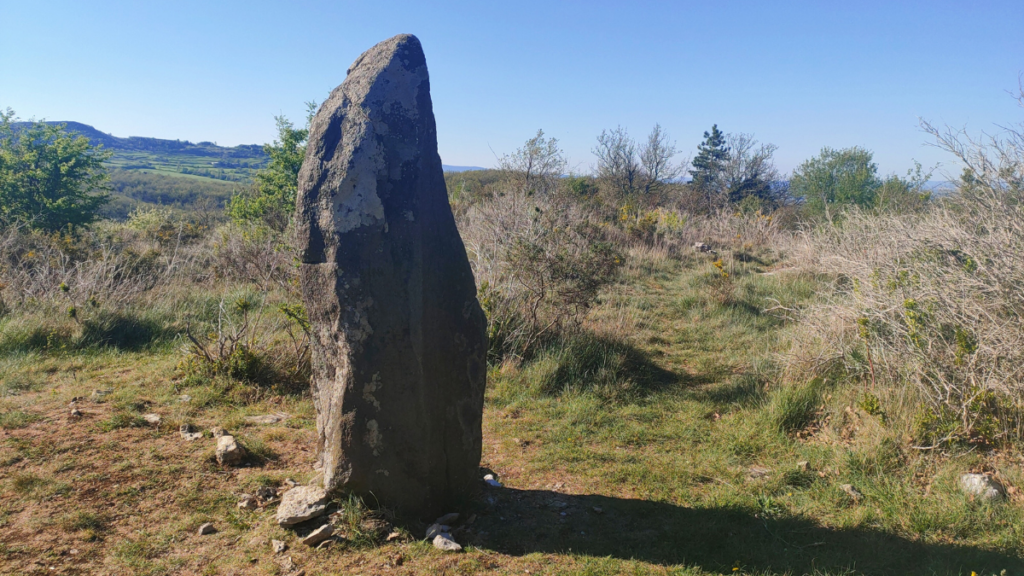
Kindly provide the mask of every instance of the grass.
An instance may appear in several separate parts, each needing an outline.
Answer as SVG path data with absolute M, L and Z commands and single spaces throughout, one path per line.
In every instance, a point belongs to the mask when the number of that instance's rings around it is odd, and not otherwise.
M 47 550 L 74 560 L 80 572 L 165 573 L 281 573 L 269 539 L 286 540 L 293 563 L 311 573 L 486 574 L 818 574 L 1018 574 L 1024 570 L 1024 513 L 1016 490 L 1007 502 L 991 505 L 973 501 L 959 491 L 958 476 L 965 471 L 992 471 L 1008 487 L 1024 486 L 1018 453 L 965 451 L 936 454 L 911 449 L 881 417 L 859 408 L 863 390 L 840 375 L 782 385 L 779 355 L 787 353 L 789 322 L 780 311 L 813 301 L 819 278 L 775 271 L 765 254 L 727 261 L 728 281 L 707 258 L 688 254 L 679 260 L 639 253 L 621 283 L 606 292 L 579 334 L 556 342 L 529 361 L 492 367 L 485 410 L 483 466 L 497 474 L 505 488 L 487 490 L 463 514 L 476 516 L 455 535 L 467 552 L 448 556 L 417 540 L 426 525 L 402 524 L 396 541 L 382 543 L 378 513 L 353 500 L 336 501 L 350 540 L 326 550 L 310 550 L 273 521 L 274 507 L 250 512 L 235 508 L 238 494 L 281 485 L 286 478 L 313 481 L 316 434 L 310 395 L 214 378 L 186 386 L 176 346 L 7 349 L 0 365 L 9 393 L 3 399 L 3 422 L 22 422 L 0 437 L 1 567 L 26 565 Z M 247 466 L 226 470 L 214 463 L 212 437 L 185 443 L 176 430 L 185 421 L 205 429 L 225 425 L 251 453 Z M 67 420 L 67 402 L 99 388 L 114 390 L 105 403 L 79 402 L 83 417 Z M 272 425 L 250 425 L 245 416 L 283 411 L 292 417 Z M 138 421 L 142 411 L 160 413 L 164 421 L 158 428 Z M 203 522 L 213 521 L 219 532 L 198 538 L 194 530 Z M 854 500 L 841 486 L 851 484 L 864 496 Z M 31 422 L 10 414 L 40 415 Z M 61 530 L 40 530 L 50 522 Z
M 25 427 L 41 419 L 40 415 L 20 410 L 13 410 L 6 412 L 0 412 L 0 428 L 7 430 L 11 430 Z

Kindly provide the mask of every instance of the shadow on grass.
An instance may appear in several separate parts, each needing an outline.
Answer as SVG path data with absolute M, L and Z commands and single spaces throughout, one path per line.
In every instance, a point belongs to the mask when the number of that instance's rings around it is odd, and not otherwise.
M 737 567 L 744 573 L 774 572 L 800 574 L 819 573 L 890 574 L 998 574 L 1005 569 L 1008 574 L 1020 574 L 1024 567 L 1021 557 L 967 546 L 919 542 L 868 528 L 829 529 L 803 518 L 760 518 L 748 510 L 724 508 L 688 508 L 664 503 L 589 495 L 567 495 L 543 490 L 488 489 L 476 505 L 478 518 L 463 537 L 470 545 L 516 556 L 534 553 L 561 553 L 642 561 L 663 566 L 684 565 L 731 575 Z
M 729 378 L 719 386 L 707 387 L 696 391 L 695 395 L 699 400 L 711 402 L 717 405 L 727 405 L 734 404 L 744 407 L 751 407 L 763 402 L 766 396 L 765 389 L 765 383 L 756 374 L 746 373 Z
M 679 380 L 677 375 L 660 367 L 644 352 L 626 341 L 585 332 L 571 336 L 549 350 L 547 357 L 550 362 L 541 364 L 551 368 L 540 377 L 540 389 L 544 394 L 555 395 L 569 391 L 597 390 L 624 399 L 643 395 L 663 389 Z
M 83 320 L 79 323 L 69 318 L 27 318 L 5 325 L 0 332 L 0 354 L 97 349 L 110 348 L 125 351 L 138 351 L 146 349 L 153 345 L 171 341 L 176 334 L 163 323 L 156 319 L 127 312 L 114 312 L 102 311 Z

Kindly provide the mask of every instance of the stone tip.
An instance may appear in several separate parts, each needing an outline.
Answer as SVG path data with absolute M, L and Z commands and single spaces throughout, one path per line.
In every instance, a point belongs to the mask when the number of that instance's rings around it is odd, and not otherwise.
M 390 62 L 397 55 L 403 52 L 410 67 L 414 67 L 426 61 L 421 44 L 417 37 L 411 34 L 399 34 L 376 44 L 358 57 L 347 70 L 347 75 L 366 62 L 376 67 L 380 67 L 381 62 Z

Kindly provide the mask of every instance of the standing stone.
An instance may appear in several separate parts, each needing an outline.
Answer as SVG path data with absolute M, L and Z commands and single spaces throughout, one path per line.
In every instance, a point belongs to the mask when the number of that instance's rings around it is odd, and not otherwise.
M 299 175 L 297 214 L 302 290 L 312 328 L 314 399 L 319 437 L 319 464 L 326 489 L 339 488 L 368 496 L 403 513 L 432 518 L 469 496 L 478 481 L 487 342 L 486 319 L 478 303 L 471 267 L 449 205 L 437 143 L 426 62 L 418 38 L 401 34 L 374 46 L 353 63 L 344 82 L 334 90 L 312 121 L 305 159 Z

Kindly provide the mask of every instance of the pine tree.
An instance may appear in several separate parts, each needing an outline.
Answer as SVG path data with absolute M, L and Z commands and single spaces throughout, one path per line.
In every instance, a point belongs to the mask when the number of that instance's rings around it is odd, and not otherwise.
M 726 164 L 730 158 L 730 150 L 726 143 L 725 134 L 720 131 L 715 123 L 710 133 L 704 131 L 704 141 L 698 146 L 698 153 L 692 162 L 693 169 L 689 171 L 692 178 L 691 185 L 703 194 L 710 208 L 715 205 L 723 189 L 723 172 Z

